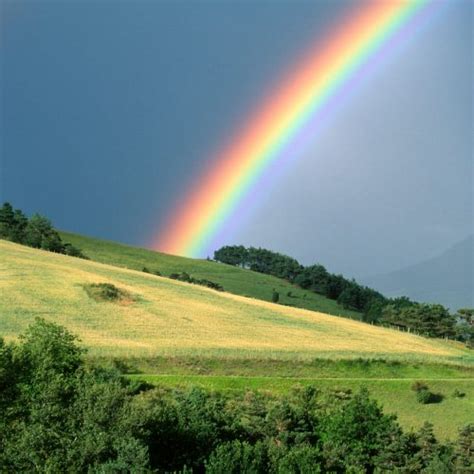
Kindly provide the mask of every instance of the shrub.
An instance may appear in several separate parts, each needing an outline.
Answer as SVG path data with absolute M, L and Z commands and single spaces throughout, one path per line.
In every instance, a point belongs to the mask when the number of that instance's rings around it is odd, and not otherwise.
M 272 302 L 274 303 L 278 303 L 279 299 L 279 293 L 277 291 L 273 290 L 272 297 Z
M 219 284 L 206 279 L 197 279 L 185 272 L 180 273 L 174 273 L 170 274 L 169 278 L 188 283 L 196 284 L 217 290 L 218 291 L 224 291 L 223 286 Z M 154 273 L 160 276 L 162 275 L 159 272 Z
M 78 248 L 69 243 L 64 243 L 63 248 L 63 253 L 66 255 L 84 259 L 89 260 L 89 258 Z
M 94 283 L 85 285 L 84 288 L 89 297 L 97 301 L 115 302 L 127 299 L 132 299 L 128 292 L 120 289 L 114 285 L 110 283 Z
M 418 402 L 422 404 L 429 404 L 433 402 L 433 393 L 426 389 L 421 390 L 417 391 L 416 397 Z
M 453 397 L 456 398 L 464 398 L 466 396 L 465 392 L 463 392 L 459 391 L 461 390 L 455 389 L 453 393 Z

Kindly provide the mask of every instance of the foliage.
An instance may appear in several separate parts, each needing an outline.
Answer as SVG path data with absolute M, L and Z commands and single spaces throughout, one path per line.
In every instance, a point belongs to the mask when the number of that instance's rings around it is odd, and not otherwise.
M 195 278 L 185 272 L 180 273 L 174 273 L 170 274 L 169 278 L 184 282 L 195 284 L 203 286 L 220 291 L 224 291 L 224 288 L 219 284 L 211 281 L 207 279 L 201 279 Z
M 414 303 L 409 306 L 405 306 L 398 308 L 394 305 L 385 306 L 382 312 L 382 323 L 404 329 L 413 331 L 424 336 L 444 338 L 454 337 L 456 330 L 456 321 L 454 317 L 449 314 L 448 310 L 441 305 L 435 304 L 424 304 Z
M 88 258 L 77 248 L 69 243 L 63 243 L 59 234 L 53 227 L 50 221 L 45 217 L 38 214 L 35 214 L 28 219 L 21 210 L 13 210 L 12 205 L 6 201 L 0 209 L 0 238 L 32 247 L 81 258 Z
M 460 430 L 458 441 L 455 448 L 454 463 L 453 463 L 457 472 L 465 474 L 474 472 L 474 424 L 470 424 Z
M 224 287 L 226 292 L 249 297 L 266 301 L 271 301 L 272 288 L 280 292 L 280 303 L 315 311 L 356 319 L 361 319 L 360 313 L 342 308 L 337 302 L 317 293 L 308 292 L 283 279 L 243 269 L 237 266 L 225 265 L 202 259 L 193 259 L 165 254 L 150 250 L 70 233 L 60 232 L 62 239 L 70 242 L 83 249 L 92 260 L 114 266 L 141 271 L 145 265 L 153 274 L 153 268 L 158 268 L 163 275 L 185 272 L 198 279 L 206 279 L 219 284 Z M 288 291 L 292 291 L 291 298 L 287 296 Z
M 453 316 L 442 305 L 414 303 L 405 297 L 388 299 L 378 292 L 372 289 L 359 284 L 354 280 L 349 280 L 340 275 L 335 275 L 328 272 L 324 266 L 317 264 L 305 267 L 292 258 L 279 253 L 260 248 L 237 246 L 225 246 L 215 252 L 214 259 L 219 262 L 238 266 L 281 278 L 300 287 L 325 296 L 336 301 L 343 309 L 361 312 L 363 321 L 393 326 L 406 331 L 412 331 L 428 337 L 455 338 L 464 342 L 469 346 L 474 346 L 474 310 L 466 309 L 459 310 L 457 315 Z
M 419 403 L 423 404 L 440 403 L 443 398 L 441 394 L 436 394 L 430 391 L 428 386 L 424 382 L 416 381 L 412 386 L 412 390 L 416 392 L 416 398 Z
M 272 302 L 274 303 L 278 303 L 279 301 L 279 296 L 280 298 L 279 292 L 278 292 L 275 290 L 273 290 L 272 295 Z
M 456 327 L 457 337 L 461 341 L 465 342 L 468 347 L 474 348 L 474 308 L 464 308 L 458 310 L 454 317 L 455 317 L 458 323 Z
M 121 289 L 110 283 L 93 283 L 84 285 L 84 289 L 89 296 L 96 301 L 105 301 L 114 302 L 123 300 L 128 299 L 132 299 L 131 295 L 127 292 Z
M 272 275 L 292 282 L 301 271 L 302 267 L 295 259 L 281 254 L 264 249 L 251 247 L 248 249 L 242 246 L 225 246 L 214 252 L 214 259 L 219 262 L 242 267 L 261 273 Z
M 433 435 L 432 426 L 426 424 L 419 433 L 404 434 L 394 416 L 386 416 L 365 390 L 348 397 L 325 396 L 312 387 L 296 390 L 283 398 L 255 392 L 242 394 L 207 392 L 199 388 L 180 390 L 154 389 L 125 380 L 117 371 L 86 366 L 75 337 L 59 326 L 38 318 L 17 343 L 7 344 L 0 340 L 0 373 L 2 416 L 0 420 L 0 472 L 152 472 L 264 473 L 365 472 L 448 472 L 453 465 L 460 472 L 471 472 L 474 428 L 469 426 L 462 430 L 457 444 L 442 445 Z

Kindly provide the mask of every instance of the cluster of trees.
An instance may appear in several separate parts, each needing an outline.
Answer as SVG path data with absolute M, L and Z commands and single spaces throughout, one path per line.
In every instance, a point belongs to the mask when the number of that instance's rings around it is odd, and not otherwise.
M 473 472 L 474 424 L 461 429 L 457 442 L 441 444 L 434 436 L 432 426 L 427 424 L 417 432 L 404 433 L 394 417 L 386 415 L 365 390 L 353 395 L 345 392 L 322 393 L 312 387 L 301 388 L 282 398 L 248 391 L 244 394 L 208 392 L 198 388 L 179 390 L 156 388 L 126 379 L 115 370 L 93 367 L 84 363 L 84 354 L 73 336 L 60 326 L 38 319 L 15 344 L 0 341 L 0 472 L 106 472 L 243 473 L 387 472 Z
M 174 273 L 170 274 L 169 278 L 184 282 L 190 283 L 192 284 L 196 284 L 217 290 L 218 291 L 224 291 L 224 287 L 218 283 L 211 281 L 207 279 L 200 279 L 193 277 L 185 272 L 180 273 Z
M 430 337 L 458 339 L 463 342 L 469 347 L 474 347 L 474 309 L 460 309 L 457 313 L 453 315 L 444 307 L 438 304 L 424 304 L 412 302 L 406 298 L 391 299 L 382 309 L 382 315 L 380 322 L 386 325 L 408 331 L 413 331 L 419 334 Z
M 372 289 L 363 286 L 352 280 L 348 280 L 342 276 L 329 273 L 324 266 L 317 264 L 305 267 L 295 259 L 279 253 L 260 248 L 237 246 L 225 246 L 214 252 L 214 259 L 219 262 L 238 266 L 284 279 L 304 289 L 318 293 L 337 301 L 345 308 L 362 312 L 367 315 L 367 319 L 376 317 L 375 308 L 379 309 L 379 302 L 384 301 L 384 296 Z
M 470 309 L 459 310 L 457 314 L 451 315 L 448 310 L 441 305 L 435 304 L 422 304 L 412 301 L 405 297 L 397 298 L 387 298 L 377 291 L 359 284 L 354 280 L 347 279 L 341 275 L 332 274 L 323 266 L 319 264 L 308 266 L 303 266 L 294 259 L 279 253 L 259 248 L 239 246 L 225 246 L 214 252 L 214 259 L 219 262 L 233 265 L 282 278 L 302 288 L 325 296 L 336 301 L 345 308 L 361 312 L 364 321 L 393 327 L 430 337 L 454 338 L 463 341 L 469 346 L 474 346 L 474 310 Z
M 32 247 L 82 258 L 87 258 L 80 250 L 69 243 L 63 243 L 58 233 L 47 218 L 38 214 L 34 214 L 29 218 L 19 209 L 14 210 L 11 204 L 6 201 L 0 209 L 0 238 Z

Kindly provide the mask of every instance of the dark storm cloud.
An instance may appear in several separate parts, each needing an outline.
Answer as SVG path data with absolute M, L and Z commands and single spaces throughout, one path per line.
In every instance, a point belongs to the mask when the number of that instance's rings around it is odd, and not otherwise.
M 38 211 L 51 217 L 59 228 L 137 244 L 147 242 L 164 217 L 216 151 L 240 125 L 254 105 L 313 39 L 326 33 L 351 4 L 342 2 L 17 2 L 2 2 L 2 158 L 1 197 L 30 212 Z M 472 95 L 471 2 L 460 2 L 384 69 L 343 108 L 332 124 L 270 191 L 267 200 L 232 238 L 249 244 L 260 245 L 287 252 L 306 262 L 317 260 L 336 270 L 357 274 L 370 273 L 408 263 L 467 235 L 472 218 L 471 107 Z

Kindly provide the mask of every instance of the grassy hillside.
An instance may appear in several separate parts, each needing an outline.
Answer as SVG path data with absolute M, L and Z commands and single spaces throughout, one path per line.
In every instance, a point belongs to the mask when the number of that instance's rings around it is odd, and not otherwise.
M 427 339 L 346 319 L 246 298 L 135 271 L 33 249 L 0 240 L 1 270 L 0 290 L 2 294 L 0 328 L 0 333 L 10 337 L 16 336 L 37 316 L 42 316 L 64 325 L 79 335 L 94 354 L 147 356 L 163 354 L 167 355 L 206 354 L 214 356 L 258 356 L 288 358 L 310 358 L 325 356 L 360 356 L 408 357 L 451 360 L 463 360 L 469 353 L 457 344 Z M 90 297 L 84 289 L 85 284 L 108 282 L 129 293 L 130 298 L 122 303 L 99 302 Z
M 90 357 L 109 360 L 116 358 L 149 382 L 168 385 L 198 384 L 211 389 L 242 390 L 255 389 L 285 392 L 297 384 L 312 384 L 321 389 L 354 389 L 366 385 L 389 412 L 396 412 L 405 428 L 417 428 L 426 420 L 431 421 L 440 437 L 454 437 L 458 428 L 473 420 L 474 384 L 472 379 L 473 355 L 459 344 L 424 338 L 351 320 L 234 295 L 151 275 L 141 272 L 38 250 L 0 240 L 0 335 L 13 340 L 37 315 L 61 324 L 78 334 L 89 351 Z M 85 284 L 109 282 L 125 292 L 127 298 L 120 302 L 97 301 L 86 291 Z M 414 380 L 427 380 L 430 387 L 445 397 L 441 404 L 424 406 L 418 405 L 410 388 Z M 189 266 L 182 269 L 201 277 L 210 277 L 198 271 L 202 262 L 196 262 L 195 272 Z M 454 389 L 466 394 L 462 399 L 453 397 Z M 157 256 L 157 260 L 173 262 L 174 257 Z M 227 270 L 234 276 L 232 267 L 206 263 Z M 166 273 L 172 268 L 162 264 L 160 270 Z M 369 363 L 360 358 L 381 360 Z M 125 247 L 133 253 L 142 251 Z
M 235 294 L 270 301 L 274 289 L 279 292 L 281 304 L 337 315 L 341 315 L 355 319 L 360 319 L 360 314 L 354 311 L 346 310 L 335 301 L 309 291 L 298 288 L 278 278 L 227 265 L 205 260 L 193 259 L 169 255 L 149 250 L 65 232 L 60 232 L 62 239 L 82 249 L 87 256 L 95 261 L 137 270 L 142 270 L 144 266 L 153 271 L 158 270 L 166 276 L 172 273 L 179 273 L 184 271 L 200 279 L 204 278 L 220 284 L 224 287 L 225 291 Z M 292 295 L 288 296 L 290 290 Z

